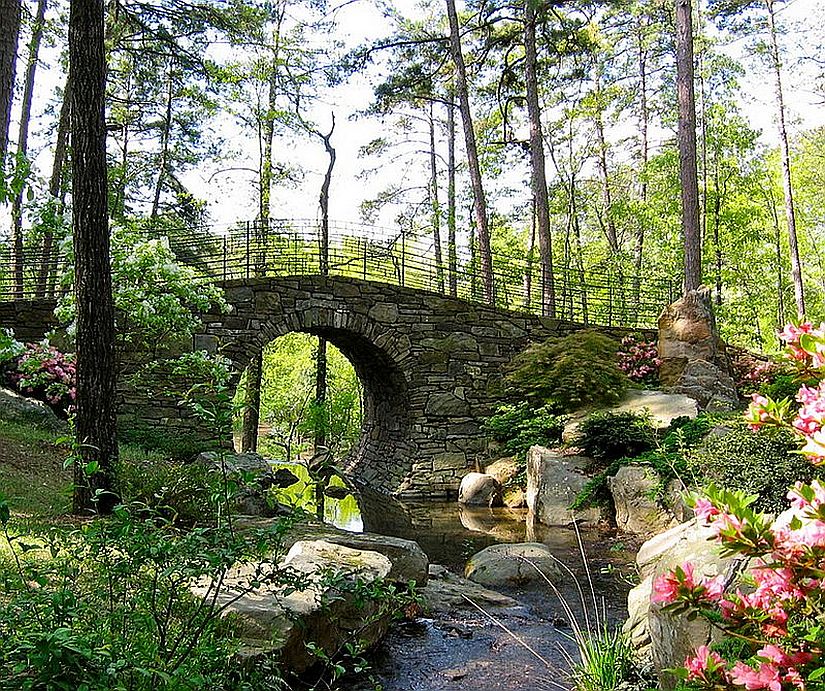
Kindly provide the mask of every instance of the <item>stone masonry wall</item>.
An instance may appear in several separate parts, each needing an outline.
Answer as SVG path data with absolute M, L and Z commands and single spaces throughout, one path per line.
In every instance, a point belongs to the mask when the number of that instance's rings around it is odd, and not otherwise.
M 351 361 L 364 388 L 364 417 L 361 441 L 345 465 L 354 478 L 380 491 L 411 496 L 450 497 L 457 491 L 462 475 L 471 470 L 486 451 L 486 441 L 480 425 L 497 401 L 503 367 L 531 342 L 580 330 L 583 326 L 522 313 L 508 312 L 427 292 L 354 279 L 311 276 L 229 281 L 224 287 L 229 311 L 202 314 L 203 326 L 193 337 L 193 348 L 224 353 L 233 363 L 236 383 L 251 358 L 273 339 L 294 331 L 324 336 Z M 125 377 L 121 381 L 121 423 L 124 430 L 154 430 L 183 439 L 208 435 L 175 398 L 132 388 Z M 27 339 L 37 338 L 54 326 L 50 306 L 45 303 L 0 304 L 0 327 L 8 326 Z M 602 329 L 620 338 L 622 330 Z

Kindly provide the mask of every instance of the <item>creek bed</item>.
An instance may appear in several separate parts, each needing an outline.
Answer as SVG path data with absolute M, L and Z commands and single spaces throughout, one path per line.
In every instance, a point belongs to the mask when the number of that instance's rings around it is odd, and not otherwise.
M 520 606 L 483 612 L 469 608 L 398 624 L 372 654 L 373 675 L 385 691 L 428 691 L 433 690 L 480 691 L 499 689 L 557 689 L 570 687 L 564 672 L 570 667 L 558 646 L 575 655 L 570 621 L 556 594 L 545 584 L 521 588 L 503 586 L 496 589 L 518 601 Z M 361 520 L 364 530 L 416 540 L 433 563 L 441 564 L 461 576 L 467 559 L 480 550 L 495 543 L 542 542 L 575 574 L 557 585 L 561 596 L 572 606 L 580 623 L 584 623 L 579 586 L 582 590 L 591 627 L 595 626 L 595 610 L 598 606 L 600 619 L 610 627 L 620 625 L 626 615 L 626 600 L 636 545 L 624 543 L 612 532 L 590 530 L 581 534 L 589 569 L 583 566 L 577 534 L 571 529 L 527 524 L 525 511 L 466 507 L 454 503 L 402 502 L 382 497 L 361 497 Z M 588 579 L 592 579 L 595 606 Z M 373 689 L 374 684 L 354 688 Z

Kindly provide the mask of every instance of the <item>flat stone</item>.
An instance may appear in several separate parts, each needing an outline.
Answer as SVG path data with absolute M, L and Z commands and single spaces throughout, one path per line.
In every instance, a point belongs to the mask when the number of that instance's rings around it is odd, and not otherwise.
M 66 422 L 62 420 L 46 405 L 38 401 L 28 398 L 8 389 L 0 388 L 0 420 L 26 425 L 30 425 L 56 433 L 61 433 L 67 431 L 68 427 Z
M 465 566 L 465 577 L 486 587 L 494 587 L 502 585 L 522 585 L 534 582 L 545 582 L 545 578 L 558 582 L 562 577 L 562 570 L 558 560 L 546 545 L 539 543 L 516 543 L 491 545 L 472 556 Z

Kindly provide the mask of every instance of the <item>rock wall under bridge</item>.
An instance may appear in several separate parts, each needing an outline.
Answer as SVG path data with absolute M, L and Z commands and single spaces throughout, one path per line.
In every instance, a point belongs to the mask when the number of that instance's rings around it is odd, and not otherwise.
M 486 440 L 479 426 L 495 405 L 503 367 L 531 342 L 581 329 L 581 325 L 492 308 L 418 290 L 349 278 L 313 276 L 235 280 L 224 285 L 229 311 L 202 314 L 203 326 L 193 337 L 193 348 L 222 353 L 232 361 L 236 383 L 251 358 L 271 341 L 292 331 L 322 336 L 341 350 L 353 365 L 364 389 L 364 416 L 361 439 L 345 466 L 354 479 L 380 491 L 408 495 L 447 497 L 456 491 L 461 479 L 486 452 Z M 168 431 L 191 432 L 197 422 L 171 398 L 164 400 L 122 386 L 121 422 L 127 426 L 138 424 L 162 427 Z M 45 303 L 17 303 L 15 308 L 0 303 L 0 325 L 24 330 L 29 339 L 39 328 L 31 319 L 47 321 Z M 42 324 L 44 333 L 54 324 Z

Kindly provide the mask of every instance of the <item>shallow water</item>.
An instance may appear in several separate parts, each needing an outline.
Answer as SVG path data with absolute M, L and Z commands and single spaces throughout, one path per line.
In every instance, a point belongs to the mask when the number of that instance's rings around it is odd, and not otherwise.
M 403 502 L 378 493 L 364 492 L 357 498 L 349 496 L 341 500 L 327 498 L 324 512 L 326 521 L 340 528 L 357 532 L 364 531 L 416 540 L 434 564 L 444 565 L 452 572 L 463 576 L 466 561 L 479 550 L 496 543 L 539 542 L 547 545 L 570 572 L 554 593 L 545 583 L 521 588 L 501 586 L 500 591 L 518 601 L 519 606 L 483 612 L 472 608 L 398 624 L 371 654 L 374 682 L 351 685 L 353 691 L 373 690 L 377 682 L 384 691 L 481 691 L 507 689 L 565 689 L 571 686 L 567 678 L 570 655 L 575 655 L 575 646 L 570 640 L 574 625 L 593 628 L 619 626 L 626 615 L 626 603 L 635 545 L 625 543 L 612 531 L 583 531 L 579 536 L 574 529 L 529 523 L 525 510 L 460 506 L 455 502 Z M 311 510 L 312 493 L 297 485 L 290 489 L 290 501 Z M 562 605 L 561 598 L 571 604 L 573 615 Z M 581 552 L 586 552 L 586 567 Z

